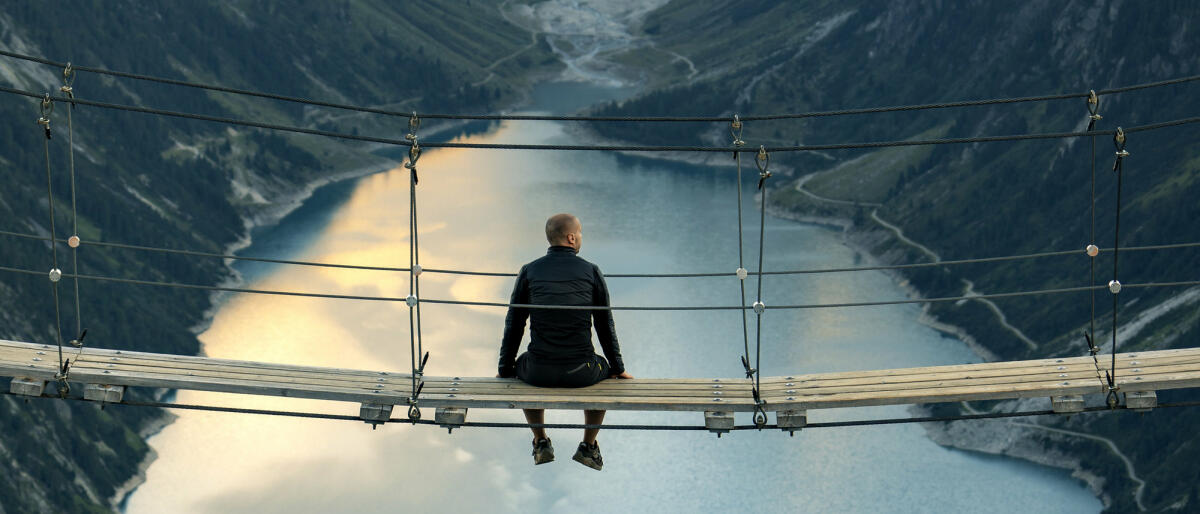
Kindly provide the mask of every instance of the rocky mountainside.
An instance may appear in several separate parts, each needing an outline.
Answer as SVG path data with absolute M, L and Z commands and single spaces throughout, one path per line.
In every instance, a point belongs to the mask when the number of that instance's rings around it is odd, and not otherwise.
M 269 1 L 136 2 L 122 0 L 77 2 L 71 5 L 21 1 L 0 11 L 0 49 L 84 65 L 339 102 L 403 110 L 486 111 L 515 102 L 527 88 L 525 76 L 559 66 L 550 49 L 486 3 L 421 1 L 398 4 L 376 0 L 344 0 L 304 3 Z M 312 183 L 388 167 L 390 162 L 343 142 L 79 106 L 72 111 L 80 238 L 222 253 L 244 241 L 252 224 L 269 220 L 310 192 Z M 0 398 L 0 513 L 111 511 L 130 487 L 149 451 L 142 437 L 164 420 L 162 411 L 13 398 Z M 194 354 L 200 349 L 194 334 L 212 300 L 203 292 L 106 283 L 81 282 L 82 325 L 88 329 L 87 343 L 103 347 Z M 73 87 L 79 98 L 357 133 L 403 134 L 407 121 L 94 75 L 79 72 Z M 3 94 L 0 107 L 0 230 L 49 236 L 43 139 L 35 99 Z M 230 277 L 219 259 L 203 259 L 85 246 L 80 251 L 79 271 L 84 274 L 212 285 Z M 54 310 L 46 278 L 5 272 L 0 277 L 0 338 L 55 344 Z M 50 152 L 58 239 L 72 234 L 66 104 L 54 106 Z M 0 57 L 0 84 L 34 92 L 59 92 L 61 69 Z M 0 265 L 32 270 L 49 271 L 52 251 L 45 242 L 0 235 Z M 74 299 L 70 282 L 62 281 L 63 338 L 75 337 Z M 143 400 L 161 392 L 134 390 L 126 395 Z M 70 263 L 65 244 L 58 248 L 60 262 Z
M 686 57 L 700 71 L 692 75 L 667 64 L 660 68 L 667 86 L 597 112 L 612 115 L 758 115 L 1003 97 L 1083 92 L 1200 74 L 1195 21 L 1200 8 L 1189 2 L 1037 1 L 1002 4 L 988 1 L 822 2 L 714 1 L 674 1 L 649 16 L 639 30 L 659 48 Z M 951 296 L 1081 286 L 1091 281 L 1085 244 L 1113 248 L 1117 192 L 1112 139 L 1096 137 L 1096 239 L 1092 239 L 1092 141 L 1085 138 L 777 154 L 771 160 L 795 172 L 789 179 L 776 179 L 768 195 L 774 213 L 801 218 L 834 218 L 853 226 L 847 236 L 883 261 L 896 264 L 1079 249 L 1073 256 L 911 270 L 903 276 L 926 296 Z M 1034 428 L 1003 422 L 1010 443 L 1001 445 L 976 430 L 932 427 L 942 443 L 993 452 L 1007 452 L 1081 470 L 1112 511 L 1165 510 L 1195 506 L 1198 451 L 1181 428 L 1200 420 L 1200 411 L 1166 409 L 1143 416 L 1122 414 L 1034 420 Z M 790 145 L 1078 131 L 1086 129 L 1088 111 L 1082 99 L 965 108 L 747 123 L 743 137 L 749 145 Z M 1200 124 L 1129 134 L 1120 205 L 1120 245 L 1127 246 L 1200 241 Z M 1091 293 L 932 304 L 926 312 L 933 319 L 964 328 L 968 337 L 998 360 L 1088 354 L 1082 331 L 1091 326 Z M 1193 288 L 1126 289 L 1120 293 L 1120 350 L 1197 346 L 1200 341 L 1200 292 Z M 1101 97 L 1099 130 L 1200 116 L 1200 81 Z M 1200 253 L 1194 249 L 1121 253 L 1120 280 L 1128 283 L 1200 280 L 1193 267 Z M 730 144 L 727 126 L 675 125 L 636 128 L 595 126 L 605 136 L 655 144 Z M 1111 294 L 1096 294 L 1096 338 L 1108 352 L 1112 319 Z M 1113 276 L 1112 252 L 1096 258 L 1097 284 Z M 1162 392 L 1159 401 L 1191 398 L 1195 393 Z M 1017 408 L 1006 403 L 960 407 L 980 410 Z

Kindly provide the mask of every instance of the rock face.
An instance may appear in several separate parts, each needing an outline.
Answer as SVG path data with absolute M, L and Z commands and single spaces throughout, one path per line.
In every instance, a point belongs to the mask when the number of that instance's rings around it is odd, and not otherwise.
M 282 7 L 276 2 L 185 2 L 166 9 L 126 0 L 76 5 L 64 11 L 35 2 L 9 6 L 0 14 L 0 49 L 83 65 L 403 111 L 489 111 L 520 98 L 526 74 L 557 69 L 552 51 L 529 33 L 509 23 L 498 9 L 483 9 L 460 2 L 442 2 L 427 10 L 340 0 Z M 79 106 L 72 111 L 78 216 L 71 214 L 67 105 L 56 105 L 51 120 L 50 158 L 58 239 L 70 236 L 77 218 L 80 238 L 221 253 L 246 242 L 249 227 L 281 216 L 321 182 L 383 169 L 394 163 L 343 142 Z M 165 422 L 165 412 L 149 409 L 18 398 L 3 395 L 0 408 L 0 512 L 89 512 L 114 510 L 150 457 L 143 438 Z M 111 348 L 194 354 L 200 349 L 193 330 L 203 325 L 212 300 L 205 292 L 81 282 L 81 325 L 89 330 L 86 343 Z M 73 89 L 79 98 L 354 133 L 386 129 L 394 135 L 397 120 L 77 72 Z M 36 99 L 4 94 L 0 106 L 0 230 L 45 236 L 50 233 L 42 133 Z M 79 273 L 210 285 L 235 278 L 219 259 L 201 259 L 85 246 L 79 250 Z M 54 307 L 43 276 L 4 274 L 0 279 L 0 338 L 56 344 Z M 0 56 L 0 84 L 28 91 L 58 93 L 62 69 Z M 0 235 L 0 264 L 40 272 L 50 268 L 51 247 L 39 240 Z M 61 281 L 63 338 L 72 339 L 77 331 L 72 282 Z M 69 247 L 60 244 L 56 254 L 64 271 L 72 271 Z M 131 390 L 127 399 L 152 399 L 156 392 Z
M 658 49 L 687 57 L 700 72 L 692 76 L 679 71 L 661 87 L 632 100 L 598 109 L 601 114 L 744 116 L 1083 92 L 1200 74 L 1195 31 L 1196 5 L 1180 2 L 1067 1 L 1000 4 L 985 1 L 931 2 L 811 2 L 802 9 L 775 2 L 672 2 L 647 18 L 642 29 Z M 796 170 L 792 182 L 779 181 L 770 194 L 772 211 L 789 217 L 849 224 L 850 240 L 884 263 L 922 262 L 1079 249 L 1078 255 L 906 271 L 902 277 L 925 296 L 955 296 L 1089 285 L 1094 280 L 1083 248 L 1091 242 L 1106 250 L 1095 261 L 1096 284 L 1112 279 L 1116 215 L 1119 209 L 1121 247 L 1199 240 L 1200 180 L 1195 123 L 1157 130 L 1130 133 L 1118 207 L 1113 141 L 1109 135 L 1094 138 L 1089 137 L 896 148 L 776 153 L 771 161 Z M 1200 489 L 1192 482 L 1198 451 L 1176 427 L 1191 425 L 1200 414 L 1179 408 L 1139 416 L 1121 414 L 1033 419 L 1042 429 L 1001 422 L 982 428 L 944 427 L 933 435 L 944 444 L 1019 456 L 1079 470 L 1113 511 L 1162 510 L 1193 504 Z M 772 146 L 1084 131 L 1088 124 L 1086 99 L 1073 99 L 849 116 L 747 122 L 743 137 L 747 144 Z M 1000 360 L 1088 354 L 1082 331 L 1092 329 L 1092 296 L 1083 294 L 930 304 L 925 313 L 932 322 L 958 326 L 986 353 Z M 1133 289 L 1121 291 L 1117 347 L 1126 350 L 1196 346 L 1200 329 L 1200 305 L 1195 288 Z M 1101 96 L 1097 129 L 1112 130 L 1200 115 L 1200 82 L 1189 83 Z M 1124 283 L 1197 279 L 1193 265 L 1200 253 L 1193 249 L 1121 252 L 1119 275 Z M 595 127 L 602 135 L 650 144 L 730 144 L 726 128 L 679 124 L 665 127 Z M 1095 337 L 1106 353 L 1112 345 L 1112 294 L 1096 294 Z M 1190 398 L 1195 393 L 1173 392 L 1159 397 Z M 978 409 L 1014 408 L 1005 404 L 972 406 Z M 973 433 L 988 428 L 998 439 Z

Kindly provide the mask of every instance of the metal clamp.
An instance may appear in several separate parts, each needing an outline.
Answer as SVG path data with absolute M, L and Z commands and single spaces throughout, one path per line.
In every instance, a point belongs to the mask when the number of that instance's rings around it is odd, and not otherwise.
M 1126 135 L 1122 128 L 1118 127 L 1114 136 L 1114 145 L 1116 148 L 1116 155 L 1118 159 L 1130 156 L 1130 153 L 1126 149 L 1127 140 Z
M 51 139 L 52 137 L 50 125 L 50 116 L 53 111 L 54 106 L 49 94 L 46 93 L 40 104 L 40 116 L 37 121 L 38 125 L 43 125 L 46 139 Z
M 732 144 L 735 148 L 741 148 L 746 143 L 741 138 L 743 127 L 743 123 L 737 114 L 735 114 L 730 126 L 730 132 L 733 139 Z M 736 159 L 738 155 L 737 149 L 733 153 L 734 158 Z
M 1089 125 L 1089 131 L 1093 128 L 1096 121 L 1102 118 L 1102 116 L 1098 114 L 1099 103 L 1099 99 L 1094 90 L 1090 90 L 1087 101 L 1087 105 L 1089 112 L 1089 118 L 1091 122 Z
M 769 170 L 769 155 L 764 146 L 760 145 L 760 148 L 756 156 L 756 165 L 759 171 L 759 176 L 758 189 L 762 189 L 766 179 L 772 177 L 772 173 Z
M 60 91 L 66 95 L 72 102 L 71 104 L 74 108 L 73 84 L 75 77 L 75 71 L 71 63 L 68 62 L 62 73 L 63 77 L 63 86 L 60 87 Z

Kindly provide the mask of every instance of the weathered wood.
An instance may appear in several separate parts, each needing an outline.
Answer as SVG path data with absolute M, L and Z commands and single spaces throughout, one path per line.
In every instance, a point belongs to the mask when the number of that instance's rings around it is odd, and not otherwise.
M 727 433 L 735 426 L 734 413 L 727 411 L 704 411 L 705 427 L 710 431 L 718 434 Z
M 784 429 L 804 426 L 807 409 L 1039 397 L 1067 397 L 1105 393 L 1092 358 L 1086 357 L 764 377 L 761 394 L 769 410 L 776 411 L 777 424 Z M 382 406 L 407 405 L 411 390 L 411 377 L 404 373 L 312 367 L 86 348 L 77 360 L 73 351 L 70 381 L 119 387 L 139 386 L 330 400 L 355 403 L 380 406 L 363 417 L 365 421 L 386 421 Z M 537 388 L 513 379 L 486 377 L 426 377 L 420 404 L 447 414 L 470 408 L 524 408 L 691 411 L 732 413 L 754 411 L 750 380 L 740 378 L 693 378 L 606 380 L 589 387 L 574 389 Z M 1117 383 L 1126 394 L 1126 406 L 1140 409 L 1155 406 L 1153 390 L 1200 387 L 1200 349 L 1182 349 L 1117 355 Z M 10 387 L 40 394 L 57 371 L 56 347 L 0 340 L 0 376 L 25 377 Z M 1058 411 L 1075 408 L 1060 402 Z M 1107 358 L 1100 370 L 1108 370 Z
M 84 399 L 104 403 L 121 403 L 125 387 L 116 385 L 90 384 L 85 384 L 84 391 Z
M 807 411 L 801 410 L 776 411 L 776 424 L 780 429 L 791 432 L 798 431 L 807 425 Z
M 1067 395 L 1063 396 L 1057 396 L 1051 397 L 1051 403 L 1052 409 L 1055 413 L 1064 414 L 1068 414 L 1082 412 L 1084 408 L 1084 399 L 1082 395 Z
M 465 422 L 466 417 L 468 412 L 468 408 L 440 407 L 435 410 L 435 421 L 440 427 L 451 429 L 462 426 Z
M 1131 391 L 1125 393 L 1126 405 L 1127 408 L 1142 412 L 1149 411 L 1157 406 L 1157 397 L 1155 391 Z
M 44 393 L 46 381 L 28 377 L 15 377 L 10 384 L 10 392 L 18 395 L 38 397 Z
M 360 417 L 366 422 L 374 426 L 388 421 L 391 417 L 394 405 L 387 404 L 364 403 L 360 405 Z

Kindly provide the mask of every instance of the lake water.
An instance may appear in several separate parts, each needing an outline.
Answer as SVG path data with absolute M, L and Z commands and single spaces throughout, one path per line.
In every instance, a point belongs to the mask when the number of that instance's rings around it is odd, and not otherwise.
M 178 420 L 149 441 L 160 456 L 127 504 L 127 512 L 393 512 L 414 509 L 499 512 L 711 511 L 922 512 L 1098 512 L 1102 504 L 1066 471 L 1014 460 L 945 449 L 931 442 L 919 425 L 804 430 L 793 437 L 779 431 L 739 432 L 719 438 L 705 432 L 601 432 L 606 467 L 600 474 L 569 460 L 579 431 L 551 430 L 559 460 L 533 467 L 527 429 L 440 429 L 399 424 L 371 428 L 359 423 L 181 411 Z M 713 168 L 617 157 L 610 153 L 442 150 L 426 152 L 419 162 L 420 262 L 426 267 L 512 272 L 546 251 L 541 228 L 547 215 L 565 211 L 576 213 L 585 224 L 582 255 L 609 273 L 731 271 L 737 267 L 736 185 L 733 168 Z M 202 339 L 209 356 L 334 367 L 409 370 L 408 309 L 402 304 L 236 294 L 223 303 Z M 763 371 L 766 375 L 964 363 L 980 360 L 960 342 L 920 324 L 916 305 L 767 312 L 763 322 Z M 408 266 L 408 175 L 401 168 L 326 186 L 277 226 L 259 231 L 244 254 L 343 263 Z M 628 370 L 638 377 L 735 377 L 741 375 L 742 331 L 738 312 L 620 312 L 614 314 Z M 493 376 L 504 315 L 503 309 L 426 304 L 422 327 L 431 375 Z M 881 272 L 767 277 L 762 294 L 767 305 L 902 299 L 907 293 Z M 251 287 L 380 296 L 407 296 L 407 274 L 279 266 L 244 266 Z M 767 218 L 765 268 L 779 270 L 853 265 L 862 259 L 832 229 Z M 609 279 L 616 305 L 731 305 L 739 302 L 735 277 L 693 279 Z M 513 279 L 426 274 L 421 289 L 426 298 L 506 301 Z M 183 391 L 179 402 L 357 414 L 357 405 Z M 463 139 L 473 142 L 565 143 L 571 140 L 558 122 L 503 123 L 493 130 Z M 618 97 L 624 92 L 570 83 L 545 86 L 535 93 L 539 108 L 566 113 L 583 102 Z M 753 194 L 756 177 L 744 170 L 747 268 L 757 260 L 758 213 Z M 609 412 L 607 423 L 702 423 L 701 413 Z M 809 412 L 812 422 L 909 415 L 904 406 Z M 471 420 L 523 421 L 519 412 L 471 410 Z M 548 422 L 580 423 L 580 412 L 550 412 Z

